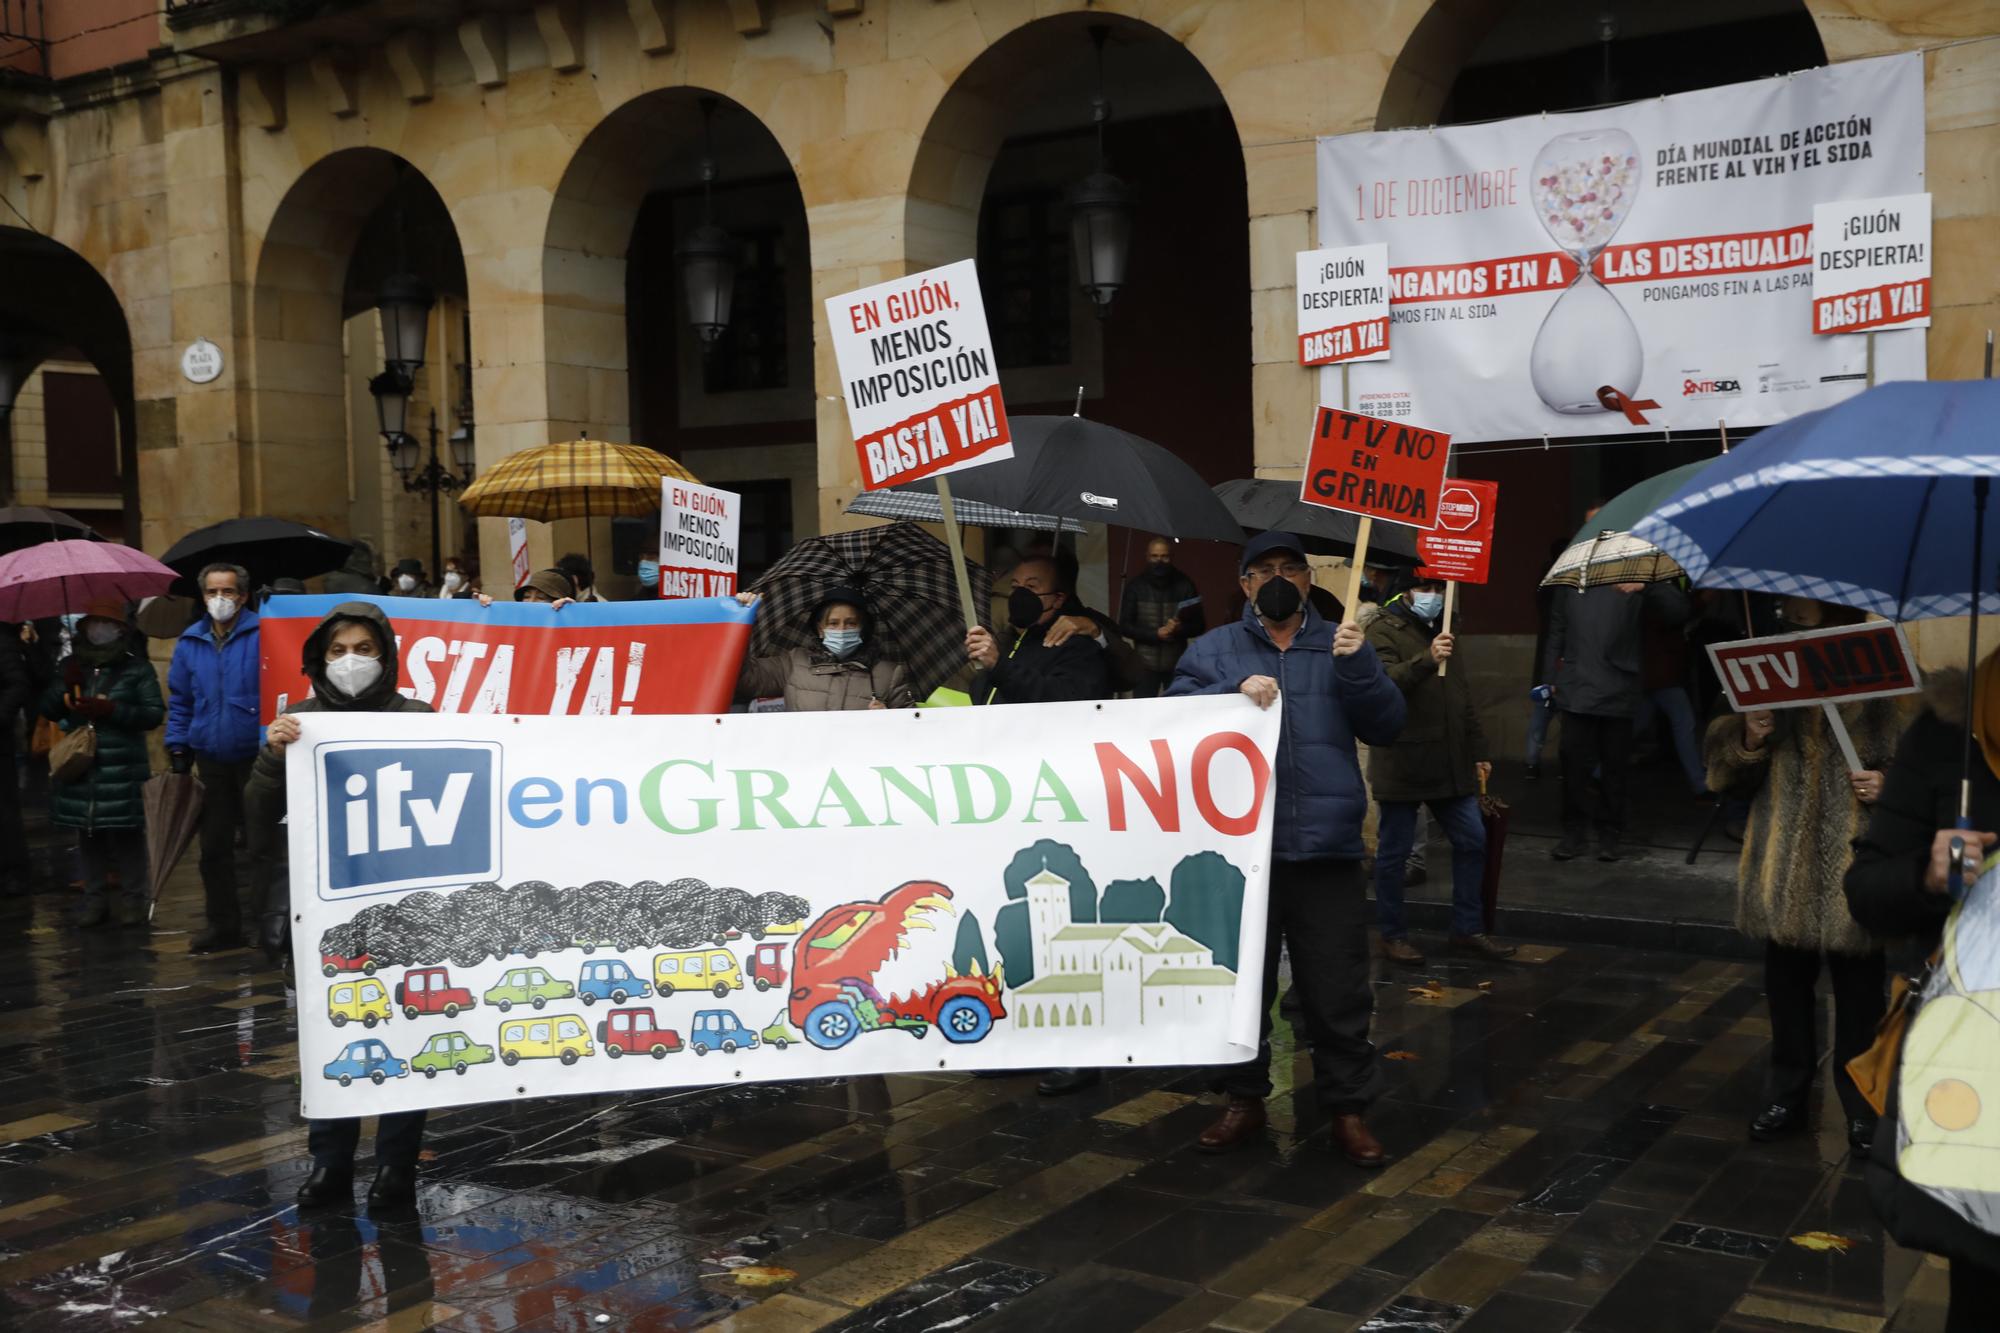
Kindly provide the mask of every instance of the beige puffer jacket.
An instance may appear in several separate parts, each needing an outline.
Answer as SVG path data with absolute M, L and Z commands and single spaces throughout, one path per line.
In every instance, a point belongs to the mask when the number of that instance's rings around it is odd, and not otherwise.
M 835 711 L 868 709 L 872 697 L 888 708 L 909 708 L 914 702 L 902 663 L 875 657 L 867 646 L 854 656 L 840 661 L 820 649 L 793 648 L 782 654 L 746 659 L 735 695 L 739 701 L 783 695 L 786 711 Z

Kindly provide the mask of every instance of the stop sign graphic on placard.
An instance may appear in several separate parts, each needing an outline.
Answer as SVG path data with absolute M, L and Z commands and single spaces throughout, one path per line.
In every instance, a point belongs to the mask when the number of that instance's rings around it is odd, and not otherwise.
M 1482 517 L 1482 507 L 1478 496 L 1471 488 L 1457 484 L 1448 484 L 1440 495 L 1438 522 L 1439 527 L 1455 531 L 1464 531 L 1478 526 Z
M 1487 582 L 1497 504 L 1497 483 L 1454 478 L 1441 486 L 1436 503 L 1437 528 L 1417 534 L 1417 546 L 1423 575 L 1454 582 L 1481 583 Z

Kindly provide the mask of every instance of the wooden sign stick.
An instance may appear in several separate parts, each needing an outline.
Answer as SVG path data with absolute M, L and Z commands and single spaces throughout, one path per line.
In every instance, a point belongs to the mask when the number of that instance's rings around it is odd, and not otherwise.
M 979 626 L 979 617 L 974 605 L 961 534 L 956 518 L 954 504 L 947 476 L 941 473 L 935 477 L 936 489 L 940 502 L 941 514 L 967 632 Z
M 1454 613 L 1458 582 L 1448 580 L 1445 585 L 1444 602 L 1439 633 L 1450 634 Z M 1448 675 L 1449 659 L 1439 664 L 1439 677 L 1444 679 Z

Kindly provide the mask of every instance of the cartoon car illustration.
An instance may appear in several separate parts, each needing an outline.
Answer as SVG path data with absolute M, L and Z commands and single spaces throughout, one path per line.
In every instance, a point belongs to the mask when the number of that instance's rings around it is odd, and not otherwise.
M 751 961 L 751 980 L 759 992 L 765 992 L 784 985 L 786 972 L 783 962 L 783 944 L 772 942 L 755 945 Z
M 446 969 L 442 967 L 409 968 L 403 980 L 396 983 L 393 994 L 396 1002 L 407 1019 L 414 1019 L 421 1015 L 439 1014 L 454 1018 L 463 1010 L 474 1009 L 476 1002 L 468 988 L 453 985 Z
M 555 1015 L 547 1017 L 505 1022 L 500 1026 L 499 1043 L 502 1062 L 511 1067 L 521 1059 L 557 1058 L 566 1066 L 595 1053 L 581 1017 L 574 1015 Z
M 784 1015 L 781 1010 L 771 1023 L 759 1032 L 759 1039 L 762 1043 L 781 1051 L 801 1039 L 784 1021 Z
M 587 1006 L 599 999 L 607 999 L 623 1005 L 631 997 L 646 997 L 652 994 L 651 984 L 635 975 L 623 960 L 609 959 L 583 963 L 576 993 Z
M 505 973 L 500 982 L 484 993 L 483 999 L 505 1013 L 515 1004 L 528 1004 L 540 1011 L 550 999 L 567 999 L 575 996 L 575 988 L 570 982 L 553 979 L 544 967 L 513 967 Z
M 324 1067 L 323 1077 L 337 1080 L 341 1087 L 349 1087 L 356 1078 L 365 1078 L 379 1086 L 389 1077 L 402 1078 L 409 1074 L 409 1063 L 392 1055 L 380 1038 L 365 1038 L 351 1042 L 341 1054 Z
M 659 1027 L 654 1012 L 648 1008 L 613 1009 L 597 1023 L 596 1034 L 610 1058 L 617 1059 L 628 1053 L 649 1054 L 656 1060 L 683 1049 L 680 1036 L 674 1030 Z
M 438 1073 L 451 1071 L 463 1076 L 470 1066 L 492 1062 L 496 1059 L 494 1047 L 473 1042 L 462 1030 L 433 1034 L 424 1048 L 409 1061 L 410 1067 L 422 1073 L 427 1078 L 435 1078 Z
M 732 953 L 722 950 L 703 949 L 665 953 L 656 956 L 654 983 L 660 996 L 668 996 L 677 991 L 709 990 L 719 998 L 726 997 L 729 991 L 743 989 L 744 983 L 738 962 Z
M 731 1055 L 740 1049 L 754 1049 L 759 1043 L 758 1036 L 742 1024 L 732 1011 L 711 1009 L 697 1011 L 691 1030 L 688 1043 L 699 1057 L 715 1049 Z
M 801 919 L 759 928 L 753 928 L 749 933 L 753 940 L 761 941 L 769 936 L 797 936 L 804 930 L 805 922 Z
M 361 972 L 372 976 L 377 970 L 377 965 L 368 954 L 346 955 L 323 950 L 321 969 L 324 976 L 331 978 L 342 972 Z
M 953 915 L 950 889 L 933 881 L 912 881 L 875 900 L 842 904 L 825 911 L 794 945 L 794 989 L 790 992 L 789 1017 L 809 1042 L 823 1049 L 839 1049 L 863 1031 L 902 1030 L 920 1038 L 934 1025 L 954 1044 L 980 1041 L 1006 1013 L 1001 998 L 1005 982 L 999 966 L 988 976 L 975 965 L 970 975 L 959 975 L 947 962 L 944 977 L 907 996 L 883 996 L 872 983 L 876 972 L 908 947 L 907 930 L 936 928 L 929 918 L 937 914 Z
M 372 1028 L 379 1022 L 387 1021 L 393 1012 L 386 989 L 380 980 L 369 978 L 363 980 L 339 982 L 329 987 L 327 1004 L 328 1016 L 335 1027 L 342 1027 L 351 1021 L 360 1021 L 364 1027 Z

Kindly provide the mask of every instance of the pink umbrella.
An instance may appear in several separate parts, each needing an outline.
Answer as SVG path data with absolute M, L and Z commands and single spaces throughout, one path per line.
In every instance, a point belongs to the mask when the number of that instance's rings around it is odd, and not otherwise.
M 0 622 L 11 623 L 59 615 L 78 610 L 94 599 L 113 598 L 129 602 L 166 593 L 177 576 L 173 569 L 138 550 L 112 542 L 65 540 L 47 542 L 0 556 Z

